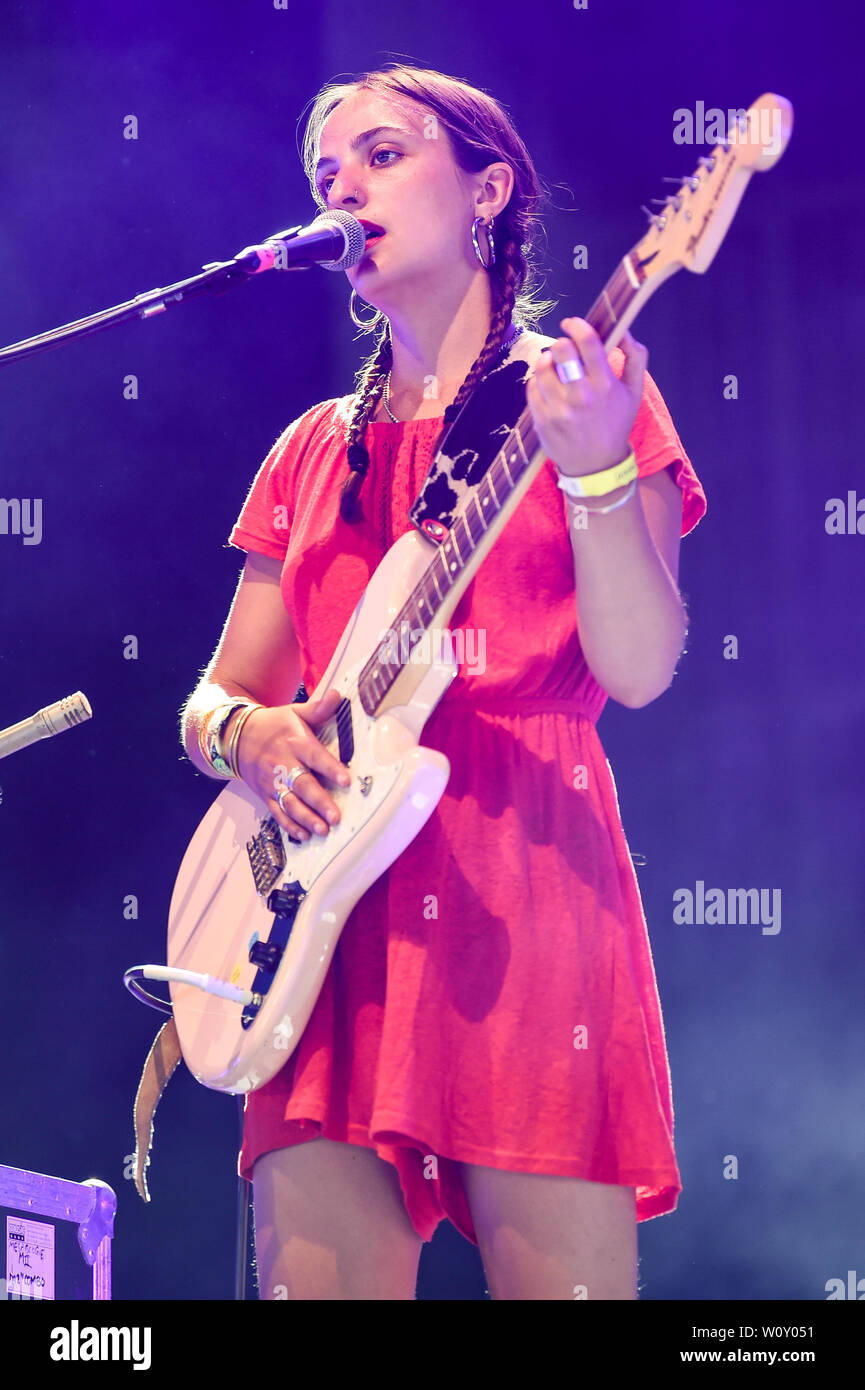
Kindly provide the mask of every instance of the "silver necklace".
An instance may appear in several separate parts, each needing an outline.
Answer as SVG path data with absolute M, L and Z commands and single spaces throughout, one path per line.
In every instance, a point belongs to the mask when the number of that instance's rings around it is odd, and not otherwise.
M 503 343 L 497 355 L 497 359 L 504 355 L 523 330 L 523 325 L 513 323 L 511 332 Z M 403 423 L 394 416 L 390 408 L 389 391 L 391 372 L 389 371 L 385 380 L 383 395 L 383 404 L 392 423 Z

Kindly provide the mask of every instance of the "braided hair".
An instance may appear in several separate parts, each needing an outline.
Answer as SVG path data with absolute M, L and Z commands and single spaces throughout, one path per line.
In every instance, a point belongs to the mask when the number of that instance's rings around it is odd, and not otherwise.
M 379 337 L 375 352 L 358 374 L 358 386 L 346 433 L 349 475 L 342 487 L 340 497 L 340 516 L 347 521 L 357 520 L 361 516 L 358 499 L 360 490 L 369 466 L 369 454 L 363 441 L 367 425 L 383 393 L 385 382 L 392 363 L 392 351 L 388 324 L 386 323 Z
M 367 426 L 383 393 L 385 381 L 392 362 L 389 326 L 385 325 L 378 340 L 376 351 L 359 373 L 359 383 L 346 434 L 349 475 L 342 487 L 340 497 L 340 516 L 347 521 L 355 521 L 361 517 L 358 496 L 369 466 L 369 455 L 363 440 Z M 516 245 L 511 239 L 496 257 L 496 266 L 502 261 L 498 303 L 493 312 L 489 332 L 482 348 L 454 399 L 445 411 L 442 426 L 433 450 L 434 457 L 445 435 L 476 387 L 494 364 L 510 326 L 515 304 L 515 287 L 517 276 Z
M 322 126 L 338 102 L 364 88 L 387 98 L 407 98 L 425 108 L 425 120 L 433 119 L 447 131 L 456 163 L 464 172 L 476 172 L 499 159 L 508 163 L 514 171 L 514 185 L 509 203 L 496 217 L 493 232 L 495 259 L 488 270 L 493 301 L 490 327 L 482 348 L 445 415 L 432 454 L 437 453 L 444 436 L 470 396 L 496 361 L 515 314 L 528 328 L 540 327 L 540 319 L 556 302 L 538 299 L 535 285 L 534 240 L 541 228 L 537 210 L 546 195 L 527 150 L 502 106 L 491 96 L 465 82 L 432 70 L 393 62 L 346 83 L 327 83 L 315 98 L 304 136 L 303 160 L 315 201 L 324 209 L 326 205 L 314 178 Z M 340 516 L 348 522 L 360 519 L 359 495 L 370 461 L 364 442 L 366 428 L 382 396 L 393 359 L 389 322 L 381 311 L 359 327 L 366 333 L 381 326 L 375 349 L 358 371 L 355 396 L 345 432 L 349 474 L 340 491 Z

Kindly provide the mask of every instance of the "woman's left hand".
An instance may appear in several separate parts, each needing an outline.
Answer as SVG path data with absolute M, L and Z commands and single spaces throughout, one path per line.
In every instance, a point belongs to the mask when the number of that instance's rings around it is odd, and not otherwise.
M 619 344 L 625 356 L 622 378 L 617 378 L 609 364 L 599 336 L 587 321 L 577 318 L 565 318 L 560 326 L 568 336 L 559 339 L 540 355 L 526 388 L 526 398 L 539 439 L 551 460 L 566 474 L 573 476 L 587 475 L 614 466 L 625 459 L 631 450 L 628 440 L 642 397 L 644 376 L 649 350 L 626 331 Z M 579 380 L 560 381 L 555 364 L 575 360 L 584 374 Z

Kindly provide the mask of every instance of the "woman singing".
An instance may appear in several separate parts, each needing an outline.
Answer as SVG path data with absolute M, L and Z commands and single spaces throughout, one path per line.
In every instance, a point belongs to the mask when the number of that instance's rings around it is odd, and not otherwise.
M 389 547 L 413 526 L 409 516 L 445 432 L 486 374 L 517 355 L 532 367 L 526 400 L 547 458 L 452 615 L 471 655 L 426 723 L 421 742 L 447 755 L 452 769 L 444 794 L 423 830 L 359 901 L 345 924 L 313 1014 L 292 1056 L 270 1082 L 247 1096 L 239 1171 L 253 1182 L 260 1297 L 280 1299 L 413 1299 L 421 1247 L 444 1217 L 479 1248 L 493 1299 L 636 1299 L 638 1222 L 674 1210 L 682 1187 L 674 1149 L 670 1070 L 647 928 L 611 773 L 595 725 L 608 696 L 636 710 L 669 688 L 686 639 L 686 613 L 677 587 L 679 541 L 705 513 L 704 493 L 646 366 L 647 350 L 627 334 L 609 357 L 587 321 L 566 317 L 555 340 L 539 333 L 531 254 L 542 190 L 526 149 L 499 103 L 476 88 L 433 71 L 393 63 L 350 83 L 326 86 L 314 101 L 305 134 L 304 161 L 319 207 L 350 211 L 368 227 L 364 257 L 346 273 L 353 296 L 376 311 L 363 322 L 377 337 L 354 394 L 314 404 L 287 427 L 259 469 L 229 541 L 248 555 L 220 644 L 182 716 L 185 749 L 202 772 L 217 775 L 198 746 L 202 723 L 227 747 L 240 720 L 234 763 L 241 777 L 295 839 L 325 834 L 339 815 L 337 788 L 352 775 L 315 737 L 340 697 L 295 703 L 299 682 L 313 692 L 372 573 Z M 569 480 L 619 466 L 633 451 L 638 476 L 577 503 L 567 492 Z M 291 769 L 290 784 L 279 789 L 278 767 Z

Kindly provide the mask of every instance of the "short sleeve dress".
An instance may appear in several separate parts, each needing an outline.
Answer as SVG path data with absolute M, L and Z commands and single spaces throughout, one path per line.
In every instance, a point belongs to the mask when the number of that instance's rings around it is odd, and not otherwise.
M 314 1011 L 293 1055 L 267 1085 L 247 1095 L 238 1171 L 250 1180 L 259 1155 L 321 1136 L 370 1148 L 396 1168 L 410 1221 L 425 1241 L 444 1217 L 477 1245 L 458 1163 L 634 1186 L 638 1221 L 674 1210 L 682 1187 L 674 1149 L 672 1091 L 663 1022 L 644 912 L 621 819 L 615 782 L 595 727 L 607 697 L 586 666 L 578 638 L 574 569 L 564 499 L 547 459 L 449 620 L 451 633 L 464 629 L 463 666 L 422 731 L 421 742 L 449 757 L 451 774 L 438 807 L 414 841 L 361 898 L 346 921 Z M 353 396 L 318 403 L 287 426 L 257 472 L 229 543 L 282 561 L 281 592 L 299 642 L 303 683 L 312 694 L 374 569 L 392 543 L 412 527 L 408 514 L 431 465 L 441 419 L 369 423 L 365 438 L 371 462 L 361 495 L 364 519 L 352 525 L 339 519 L 338 496 L 348 472 L 344 434 Z M 667 467 L 682 493 L 682 536 L 696 527 L 707 501 L 654 381 L 648 376 L 631 438 L 641 478 Z M 614 349 L 610 363 L 620 376 L 623 354 Z

